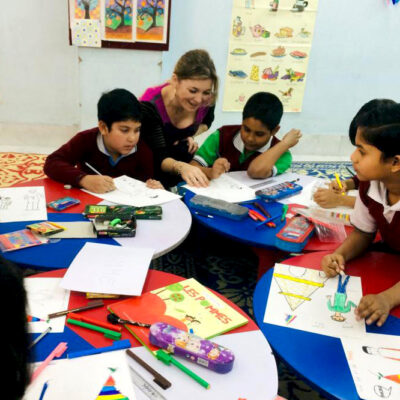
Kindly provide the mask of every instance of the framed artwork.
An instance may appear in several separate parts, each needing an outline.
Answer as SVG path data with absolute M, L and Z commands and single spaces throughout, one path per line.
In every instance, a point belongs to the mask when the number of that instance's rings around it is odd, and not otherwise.
M 149 50 L 168 50 L 169 45 L 170 12 L 171 0 L 68 0 L 69 10 L 69 37 L 71 45 L 86 47 L 119 48 Z

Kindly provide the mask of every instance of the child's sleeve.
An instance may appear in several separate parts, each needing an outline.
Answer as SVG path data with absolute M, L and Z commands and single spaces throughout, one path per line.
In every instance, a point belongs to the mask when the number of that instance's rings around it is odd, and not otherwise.
M 219 148 L 220 134 L 219 130 L 217 130 L 208 136 L 208 137 L 198 150 L 194 156 L 193 160 L 197 162 L 204 167 L 211 167 L 219 156 Z
M 287 151 L 286 152 L 281 155 L 281 156 L 276 162 L 273 168 L 273 176 L 278 175 L 284 173 L 291 165 L 292 161 L 292 157 L 291 152 Z
M 377 229 L 377 224 L 375 219 L 370 214 L 368 209 L 360 197 L 359 192 L 357 192 L 356 200 L 352 214 L 351 212 L 350 220 L 351 224 L 359 230 L 366 233 L 374 233 Z

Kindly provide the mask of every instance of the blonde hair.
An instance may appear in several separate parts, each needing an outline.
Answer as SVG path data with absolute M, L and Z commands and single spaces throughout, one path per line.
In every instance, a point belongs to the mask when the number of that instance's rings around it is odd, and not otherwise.
M 216 73 L 215 65 L 207 51 L 200 49 L 191 50 L 182 55 L 176 64 L 174 69 L 174 73 L 179 80 L 190 79 L 198 79 L 202 80 L 208 79 L 212 80 L 213 103 L 215 103 L 218 91 L 218 77 Z

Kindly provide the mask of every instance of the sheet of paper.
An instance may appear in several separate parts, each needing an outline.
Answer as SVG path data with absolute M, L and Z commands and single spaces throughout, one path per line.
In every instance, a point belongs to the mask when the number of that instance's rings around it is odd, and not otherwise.
M 48 382 L 48 387 L 45 393 L 44 400 L 93 400 L 97 399 L 106 383 L 115 389 L 113 396 L 120 394 L 130 400 L 136 400 L 135 390 L 130 377 L 130 373 L 126 358 L 125 351 L 114 351 L 95 355 L 70 359 L 55 360 L 44 369 L 41 373 L 28 387 L 23 400 L 38 400 L 40 396 L 44 383 Z M 38 363 L 33 366 L 36 367 L 41 364 Z
M 207 196 L 216 199 L 224 200 L 232 203 L 236 203 L 250 200 L 255 199 L 255 191 L 246 185 L 241 183 L 226 174 L 222 174 L 218 179 L 211 180 L 209 186 L 205 188 L 192 187 L 187 184 L 183 186 L 196 194 Z
M 177 360 L 210 383 L 210 389 L 206 390 L 190 378 L 184 375 L 180 370 L 155 361 L 154 357 L 143 347 L 136 347 L 131 350 L 174 384 L 167 391 L 163 391 L 153 383 L 153 377 L 133 360 L 128 361 L 131 366 L 169 400 L 178 399 L 186 399 L 189 392 L 191 399 L 223 400 L 254 399 L 271 400 L 275 399 L 278 388 L 278 380 L 276 364 L 269 344 L 260 330 L 247 332 L 228 334 L 213 338 L 212 341 L 228 348 L 233 351 L 235 358 L 233 369 L 224 376 L 181 358 Z M 149 400 L 143 393 L 138 390 L 136 392 L 138 400 Z
M 71 28 L 72 44 L 76 46 L 89 47 L 101 47 L 101 29 L 100 20 L 90 19 L 74 19 L 71 23 Z
M 352 276 L 347 278 L 338 276 L 329 280 L 322 271 L 282 264 L 275 264 L 267 305 L 264 317 L 264 322 L 295 329 L 336 337 L 363 337 L 365 333 L 365 322 L 355 320 L 354 309 L 358 304 L 362 296 L 361 278 Z
M 24 278 L 24 285 L 27 292 L 27 301 L 28 303 L 27 314 L 37 318 L 43 319 L 45 321 L 37 321 L 28 323 L 29 332 L 34 333 L 40 333 L 45 331 L 50 325 L 52 328 L 52 333 L 63 332 L 65 325 L 65 317 L 62 317 L 51 319 L 47 323 L 48 315 L 49 314 L 68 309 L 70 291 L 60 287 L 61 278 Z
M 117 189 L 111 192 L 100 194 L 94 193 L 84 190 L 86 192 L 98 197 L 116 204 L 130 205 L 138 207 L 163 204 L 181 197 L 164 189 L 149 189 L 144 182 L 125 176 L 121 176 L 114 179 L 114 183 Z
M 67 271 L 61 283 L 62 288 L 83 292 L 89 292 L 128 295 L 141 295 L 143 286 L 154 251 L 154 249 L 146 248 L 133 248 L 93 243 L 87 242 L 74 259 Z
M 92 222 L 88 221 L 79 221 L 75 222 L 59 222 L 60 225 L 67 229 L 62 232 L 60 232 L 47 237 L 49 239 L 74 238 L 97 238 L 97 234 L 94 231 Z
M 362 340 L 353 338 L 341 338 L 343 347 L 358 394 L 362 399 L 371 400 L 379 400 L 384 399 L 393 400 L 400 399 L 400 336 L 396 336 L 375 334 L 367 334 Z
M 37 187 L 27 187 L 5 188 L 0 189 L 0 222 L 31 221 L 42 220 L 47 220 L 47 214 L 44 186 L 39 186 Z

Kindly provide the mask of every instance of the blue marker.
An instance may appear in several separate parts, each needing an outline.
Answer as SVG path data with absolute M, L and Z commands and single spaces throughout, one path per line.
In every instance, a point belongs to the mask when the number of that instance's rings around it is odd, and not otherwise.
M 39 399 L 39 400 L 43 400 L 45 393 L 48 387 L 48 384 L 49 383 L 45 382 L 42 389 Z
M 112 351 L 130 348 L 131 346 L 129 339 L 124 339 L 126 340 L 122 340 L 116 341 L 110 346 L 99 348 L 95 348 L 87 350 L 73 352 L 68 354 L 67 357 L 70 358 L 75 358 L 84 356 L 97 354 Z

